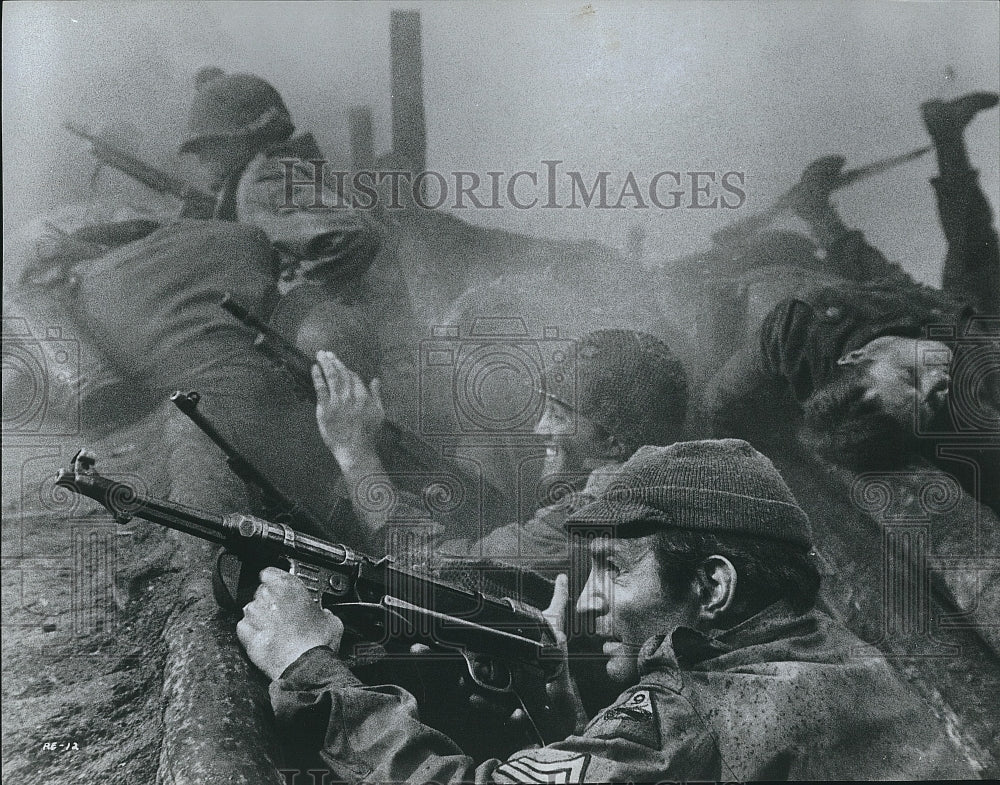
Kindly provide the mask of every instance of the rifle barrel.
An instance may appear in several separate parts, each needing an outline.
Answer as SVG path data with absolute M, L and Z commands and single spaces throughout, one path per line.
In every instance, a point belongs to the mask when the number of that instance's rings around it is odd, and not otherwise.
M 232 443 L 221 434 L 215 426 L 198 408 L 201 397 L 197 391 L 183 392 L 179 390 L 170 395 L 170 400 L 226 455 L 228 466 L 244 481 L 258 487 L 270 505 L 280 508 L 277 514 L 281 518 L 288 517 L 305 525 L 314 532 L 322 532 L 325 526 L 308 510 L 290 498 L 283 492 L 247 458 L 242 455 Z
M 62 126 L 69 132 L 91 143 L 91 152 L 102 164 L 114 167 L 150 188 L 159 192 L 167 193 L 182 200 L 214 204 L 216 200 L 215 195 L 153 166 L 140 158 L 104 139 L 67 120 Z
M 847 186 L 859 180 L 873 176 L 920 157 L 932 150 L 934 146 L 924 146 L 902 154 L 891 156 L 878 160 L 867 165 L 843 172 L 834 188 L 836 190 Z

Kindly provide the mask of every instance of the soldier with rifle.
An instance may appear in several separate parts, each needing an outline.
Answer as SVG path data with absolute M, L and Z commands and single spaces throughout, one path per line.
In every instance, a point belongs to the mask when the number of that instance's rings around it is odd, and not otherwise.
M 227 74 L 216 68 L 205 68 L 196 77 L 196 92 L 190 112 L 188 137 L 180 144 L 180 152 L 195 155 L 211 177 L 215 203 L 211 215 L 213 219 L 251 224 L 264 230 L 281 258 L 282 286 L 290 285 L 293 280 L 357 274 L 369 267 L 381 244 L 378 226 L 350 207 L 323 181 L 321 162 L 324 157 L 311 133 L 294 136 L 295 126 L 280 93 L 264 79 L 250 74 Z
M 410 348 L 416 332 L 409 290 L 399 270 L 385 227 L 361 210 L 353 209 L 344 195 L 324 179 L 325 157 L 311 133 L 294 135 L 295 126 L 281 94 L 263 78 L 248 74 L 229 74 L 212 67 L 202 69 L 196 77 L 196 92 L 190 110 L 188 137 L 180 144 L 180 153 L 194 154 L 212 179 L 216 200 L 211 218 L 257 226 L 266 233 L 276 251 L 278 291 L 283 295 L 267 318 L 272 325 L 311 354 L 335 342 L 342 346 L 345 340 L 361 344 L 357 353 L 375 361 L 374 376 L 384 362 L 383 381 L 388 372 L 391 390 L 398 375 L 408 379 L 412 374 Z M 392 406 L 406 409 L 409 389 L 389 401 Z
M 640 330 L 595 330 L 575 342 L 576 366 L 573 374 L 562 374 L 559 368 L 546 368 L 541 381 L 544 409 L 533 431 L 545 444 L 542 484 L 550 486 L 549 501 L 524 520 L 509 521 L 486 517 L 477 531 L 460 532 L 404 488 L 395 491 L 401 502 L 394 507 L 375 507 L 365 502 L 373 478 L 383 478 L 383 487 L 394 487 L 379 454 L 377 437 L 385 417 L 377 386 L 368 385 L 332 352 L 320 352 L 311 373 L 317 400 L 316 417 L 323 440 L 341 468 L 357 516 L 375 540 L 392 547 L 390 536 L 410 520 L 421 545 L 416 551 L 440 562 L 484 559 L 534 570 L 550 577 L 568 572 L 571 591 L 578 593 L 585 578 L 585 558 L 567 535 L 563 526 L 570 515 L 594 499 L 624 461 L 642 444 L 669 444 L 682 437 L 687 407 L 688 385 L 684 367 L 664 343 Z M 572 641 L 574 673 L 588 686 L 582 697 L 591 711 L 601 707 L 613 691 L 600 668 L 594 639 L 579 635 Z M 587 625 L 587 618 L 574 619 L 574 628 Z M 415 555 L 399 553 L 400 559 L 413 559 Z

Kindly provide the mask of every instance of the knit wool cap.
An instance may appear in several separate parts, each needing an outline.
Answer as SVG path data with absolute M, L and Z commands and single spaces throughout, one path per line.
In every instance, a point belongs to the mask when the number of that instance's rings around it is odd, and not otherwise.
M 202 79 L 198 87 L 189 116 L 189 135 L 179 148 L 182 153 L 195 151 L 201 142 L 206 140 L 232 138 L 274 126 L 280 138 L 287 138 L 293 131 L 287 108 L 277 90 L 262 78 L 248 74 L 223 75 L 220 70 L 218 75 Z
M 598 500 L 570 516 L 567 526 L 613 526 L 617 537 L 643 536 L 670 527 L 755 536 L 810 547 L 812 536 L 808 517 L 798 505 L 791 491 L 771 461 L 745 441 L 734 439 L 682 442 L 666 447 L 645 446 L 638 450 L 620 469 L 611 483 Z
M 546 368 L 543 394 L 562 403 L 603 428 L 621 441 L 634 447 L 645 444 L 662 445 L 675 441 L 685 418 L 688 399 L 687 377 L 681 362 L 661 340 L 644 332 L 622 329 L 607 329 L 590 332 L 577 341 L 575 374 L 564 374 L 561 369 Z

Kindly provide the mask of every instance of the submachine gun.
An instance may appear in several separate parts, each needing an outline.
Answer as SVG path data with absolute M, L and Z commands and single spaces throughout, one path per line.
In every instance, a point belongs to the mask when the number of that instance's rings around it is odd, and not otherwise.
M 544 685 L 560 671 L 561 657 L 542 612 L 516 600 L 491 596 L 396 565 L 390 557 L 376 559 L 345 546 L 298 532 L 289 526 L 242 514 L 217 514 L 143 494 L 130 484 L 101 476 L 95 469 L 96 457 L 83 449 L 75 455 L 69 468 L 59 470 L 55 484 L 100 502 L 121 525 L 136 517 L 221 545 L 250 569 L 240 570 L 239 585 L 215 592 L 220 603 L 236 611 L 252 598 L 260 568 L 279 566 L 300 579 L 316 601 L 340 616 L 346 629 L 342 652 L 351 666 L 376 656 L 398 666 L 401 662 L 434 661 L 433 653 L 462 656 L 467 686 L 507 700 L 508 709 L 523 709 L 534 742 L 542 744 L 554 741 Z M 414 642 L 430 646 L 432 654 L 408 655 Z

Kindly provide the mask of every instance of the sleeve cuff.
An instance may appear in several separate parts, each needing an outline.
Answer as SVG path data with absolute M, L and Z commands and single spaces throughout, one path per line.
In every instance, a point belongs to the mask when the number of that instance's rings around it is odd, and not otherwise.
M 284 670 L 279 679 L 288 688 L 295 690 L 310 690 L 325 687 L 348 687 L 363 686 L 361 682 L 329 646 L 317 646 L 307 651 Z

